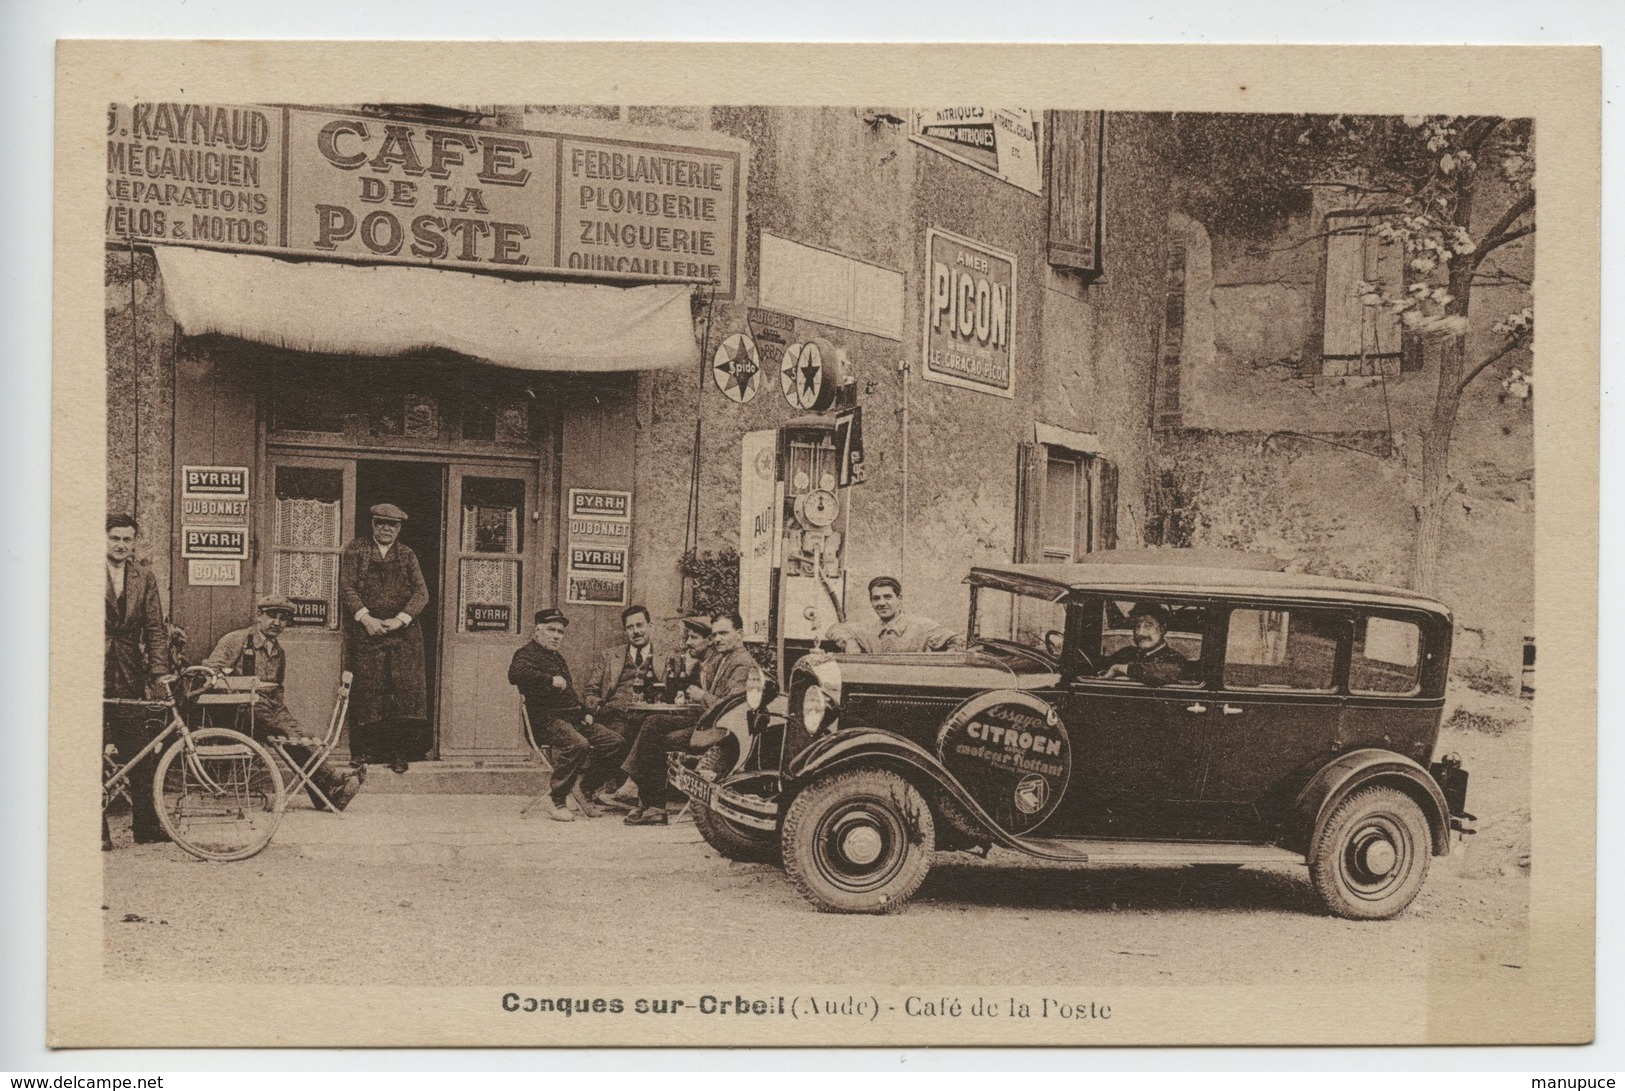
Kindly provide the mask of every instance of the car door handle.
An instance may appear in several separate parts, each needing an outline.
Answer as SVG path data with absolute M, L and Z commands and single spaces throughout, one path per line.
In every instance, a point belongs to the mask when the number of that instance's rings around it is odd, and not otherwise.
M 1198 702 L 1186 707 L 1186 711 L 1192 713 L 1205 713 L 1208 707 Z
M 1239 715 L 1243 713 L 1244 709 L 1239 707 L 1235 707 L 1227 703 L 1222 706 L 1222 713 L 1227 716 L 1234 715 Z

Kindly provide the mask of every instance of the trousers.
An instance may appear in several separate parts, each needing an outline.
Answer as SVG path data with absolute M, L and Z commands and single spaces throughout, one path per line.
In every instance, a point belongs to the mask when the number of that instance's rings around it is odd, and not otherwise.
M 554 749 L 553 772 L 550 782 L 550 794 L 555 805 L 563 806 L 568 799 L 571 790 L 579 779 L 581 790 L 589 797 L 605 785 L 616 772 L 626 749 L 626 741 L 622 736 L 609 728 L 597 723 L 576 725 L 562 719 L 549 719 L 544 721 L 539 742 Z
M 669 795 L 666 766 L 667 751 L 688 749 L 696 724 L 691 720 L 661 714 L 651 716 L 645 720 L 634 745 L 635 754 L 629 763 L 631 776 L 637 786 L 641 803 L 646 807 L 664 807 Z

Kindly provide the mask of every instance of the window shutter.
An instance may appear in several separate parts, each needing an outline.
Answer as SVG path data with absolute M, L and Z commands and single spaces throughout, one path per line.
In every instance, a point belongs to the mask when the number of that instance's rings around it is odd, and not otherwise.
M 1100 480 L 1099 547 L 1104 550 L 1117 549 L 1118 468 L 1112 461 L 1099 458 Z
M 1016 488 L 1015 539 L 1012 559 L 1016 564 L 1041 560 L 1041 510 L 1043 497 L 1047 456 L 1045 448 L 1040 443 L 1020 443 L 1018 447 L 1018 458 Z
M 1049 225 L 1048 260 L 1051 265 L 1076 271 L 1091 280 L 1101 274 L 1101 217 L 1100 198 L 1102 177 L 1105 115 L 1099 111 L 1056 111 L 1050 111 L 1048 162 Z

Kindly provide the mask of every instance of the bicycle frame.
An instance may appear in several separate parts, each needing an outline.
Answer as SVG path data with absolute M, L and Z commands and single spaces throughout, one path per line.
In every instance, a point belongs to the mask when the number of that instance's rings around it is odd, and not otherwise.
M 156 755 L 161 752 L 169 738 L 177 732 L 190 757 L 196 752 L 191 730 L 179 712 L 180 700 L 174 695 L 173 684 L 176 679 L 165 679 L 170 696 L 160 699 L 120 698 L 103 698 L 104 706 L 141 707 L 153 712 L 161 707 L 167 710 L 169 723 L 128 761 L 112 773 L 103 783 L 104 809 L 108 806 L 120 787 L 128 783 L 131 769 L 151 754 Z M 207 775 L 199 764 L 194 761 L 191 765 L 193 772 L 212 791 L 219 791 L 220 787 Z M 191 667 L 185 671 L 202 672 L 207 668 Z

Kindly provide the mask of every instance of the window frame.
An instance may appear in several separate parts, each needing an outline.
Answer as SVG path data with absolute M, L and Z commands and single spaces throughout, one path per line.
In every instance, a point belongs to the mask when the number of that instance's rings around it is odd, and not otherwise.
M 1248 602 L 1229 604 L 1217 613 L 1223 618 L 1222 622 L 1215 619 L 1213 632 L 1222 634 L 1213 667 L 1215 680 L 1219 689 L 1234 694 L 1321 697 L 1347 695 L 1350 656 L 1352 651 L 1355 611 L 1347 606 L 1289 602 Z M 1282 685 L 1250 686 L 1230 683 L 1224 670 L 1229 663 L 1231 623 L 1235 613 L 1243 610 L 1259 612 L 1266 611 L 1285 612 L 1289 617 L 1296 612 L 1312 613 L 1330 617 L 1336 622 L 1338 633 L 1332 662 L 1330 685 L 1324 689 Z
M 1374 282 L 1380 271 L 1373 266 L 1374 254 L 1371 246 L 1399 245 L 1378 240 L 1372 221 L 1390 211 L 1386 209 L 1343 209 L 1327 211 L 1323 219 L 1324 238 L 1319 261 L 1319 272 L 1314 299 L 1314 321 L 1310 330 L 1303 371 L 1310 375 L 1329 378 L 1386 378 L 1420 370 L 1422 365 L 1422 347 L 1418 338 L 1406 332 L 1397 319 L 1393 320 L 1395 343 L 1392 349 L 1357 353 L 1331 353 L 1327 352 L 1328 293 L 1332 275 L 1332 253 L 1334 240 L 1354 233 L 1351 228 L 1360 227 L 1358 234 L 1363 241 L 1361 279 Z M 1405 279 L 1405 255 L 1400 250 L 1397 290 L 1403 291 Z M 1365 362 L 1376 361 L 1375 370 L 1348 371 L 1350 361 Z M 1378 309 L 1361 304 L 1362 350 L 1365 329 L 1371 318 L 1365 312 Z M 1328 361 L 1338 361 L 1342 367 L 1328 369 Z M 1392 369 L 1383 362 L 1389 360 L 1396 361 Z

